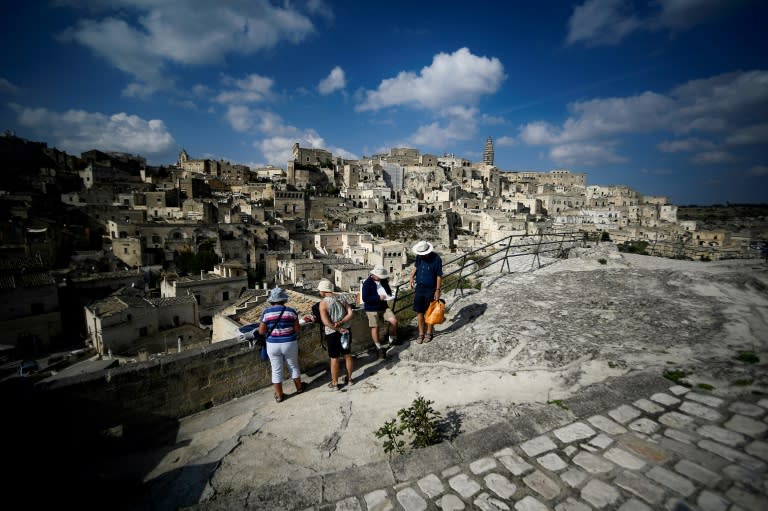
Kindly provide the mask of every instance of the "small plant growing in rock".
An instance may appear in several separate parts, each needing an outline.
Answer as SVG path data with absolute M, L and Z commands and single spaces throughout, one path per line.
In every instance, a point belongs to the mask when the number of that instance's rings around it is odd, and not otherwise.
M 739 361 L 752 364 L 757 363 L 760 361 L 759 357 L 753 352 L 744 351 L 739 353 L 735 358 Z
M 443 435 L 440 429 L 441 414 L 431 407 L 434 402 L 419 395 L 413 402 L 410 407 L 398 410 L 398 419 L 393 419 L 387 422 L 375 432 L 376 437 L 385 439 L 383 445 L 386 454 L 395 451 L 399 454 L 404 454 L 406 450 L 406 442 L 399 437 L 406 433 L 410 438 L 410 447 L 416 449 L 436 444 L 442 441 Z
M 744 379 L 738 379 L 733 382 L 733 385 L 738 386 L 747 386 L 751 385 L 754 381 L 753 379 L 746 378 Z
M 547 401 L 547 404 L 551 404 L 559 407 L 565 410 L 569 409 L 562 400 L 558 399 L 554 399 L 556 400 L 551 400 Z
M 711 385 L 706 383 L 699 383 L 698 385 L 697 383 L 697 388 L 704 390 L 710 391 L 714 389 L 715 388 Z
M 607 259 L 603 258 L 599 258 L 598 261 L 601 265 L 606 265 L 607 263 Z
M 690 384 L 684 381 L 684 379 L 687 375 L 686 371 L 678 370 L 664 370 L 663 377 L 669 380 L 674 382 L 679 385 L 690 387 Z

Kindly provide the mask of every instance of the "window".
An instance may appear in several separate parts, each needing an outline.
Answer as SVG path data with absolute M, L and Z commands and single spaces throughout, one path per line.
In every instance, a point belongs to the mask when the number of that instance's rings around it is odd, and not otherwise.
M 224 291 L 222 295 L 222 299 L 225 301 L 229 300 L 229 291 Z
M 148 332 L 147 327 L 140 327 L 139 330 L 139 335 L 140 337 L 144 337 L 148 335 Z
M 44 313 L 44 307 L 43 303 L 33 303 L 30 305 L 31 309 L 31 313 L 34 314 L 40 314 Z

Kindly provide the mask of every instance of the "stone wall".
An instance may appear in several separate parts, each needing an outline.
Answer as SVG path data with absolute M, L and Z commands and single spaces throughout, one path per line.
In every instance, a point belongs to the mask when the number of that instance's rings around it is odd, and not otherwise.
M 271 384 L 271 371 L 269 362 L 259 360 L 259 350 L 233 339 L 152 360 L 40 383 L 37 389 L 45 395 L 45 402 L 57 402 L 61 408 L 67 403 L 67 414 L 79 415 L 83 423 L 98 431 L 111 429 L 149 431 L 163 426 L 176 424 L 178 419 L 247 394 Z M 311 324 L 303 326 L 299 341 L 301 372 L 311 372 L 327 368 L 329 355 L 320 345 L 320 324 Z M 365 314 L 362 310 L 357 310 L 352 322 L 353 348 L 361 351 L 371 346 L 370 335 Z M 286 391 L 291 392 L 291 383 L 286 383 Z M 286 369 L 283 376 L 290 380 Z

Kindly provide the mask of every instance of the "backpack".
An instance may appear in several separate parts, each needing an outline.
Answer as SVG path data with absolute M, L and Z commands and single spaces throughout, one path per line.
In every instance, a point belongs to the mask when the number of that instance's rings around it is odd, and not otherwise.
M 331 321 L 336 322 L 341 320 L 346 314 L 346 308 L 339 299 L 334 298 L 329 305 L 328 314 Z
M 320 312 L 320 301 L 314 303 L 311 308 L 311 312 L 314 317 L 314 322 L 321 324 L 319 330 L 320 334 L 320 344 L 323 350 L 327 352 L 327 347 L 325 342 L 325 338 L 324 327 L 322 324 Z

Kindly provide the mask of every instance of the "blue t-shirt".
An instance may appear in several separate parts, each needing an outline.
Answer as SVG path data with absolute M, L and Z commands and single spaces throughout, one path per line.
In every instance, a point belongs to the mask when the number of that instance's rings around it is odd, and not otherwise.
M 416 270 L 415 283 L 417 288 L 428 289 L 436 289 L 437 277 L 443 275 L 441 256 L 433 252 L 427 256 L 417 256 L 415 263 Z
M 267 337 L 267 342 L 274 343 L 279 343 L 292 342 L 297 340 L 297 333 L 294 328 L 298 315 L 294 309 L 287 307 L 283 310 L 284 305 L 272 305 L 263 310 L 260 321 L 266 324 L 268 334 L 271 328 L 272 330 L 271 334 Z

